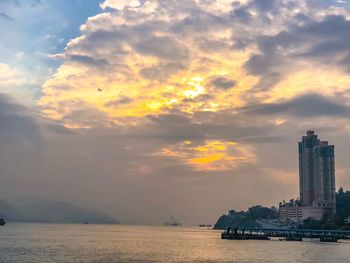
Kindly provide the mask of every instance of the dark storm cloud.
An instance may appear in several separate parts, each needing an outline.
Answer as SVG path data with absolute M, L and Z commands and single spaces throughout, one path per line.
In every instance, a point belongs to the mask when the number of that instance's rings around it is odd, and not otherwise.
M 267 90 L 271 88 L 275 85 L 281 80 L 284 79 L 282 75 L 279 71 L 281 66 L 284 62 L 285 58 L 284 58 L 278 54 L 271 54 L 267 53 L 267 54 L 260 55 L 256 54 L 251 56 L 244 66 L 246 70 L 249 74 L 256 75 L 261 77 L 258 83 L 252 88 L 257 91 L 262 91 Z
M 238 3 L 233 5 L 233 9 L 231 13 L 231 19 L 236 22 L 243 24 L 249 24 L 253 22 L 257 19 L 264 24 L 271 24 L 273 19 L 269 15 L 278 15 L 283 7 L 289 8 L 293 8 L 292 7 L 289 1 L 264 0 L 251 0 L 244 4 Z
M 323 96 L 319 94 L 306 94 L 281 103 L 274 103 L 262 104 L 248 107 L 243 110 L 249 114 L 262 115 L 291 115 L 297 117 L 305 118 L 316 117 L 330 116 L 341 117 L 350 117 L 350 107 L 337 99 L 333 99 Z
M 226 90 L 230 89 L 236 86 L 237 82 L 234 80 L 228 79 L 223 77 L 219 77 L 212 80 L 211 83 L 215 88 Z
M 70 55 L 70 61 L 88 65 L 88 66 L 92 66 L 98 68 L 102 68 L 106 67 L 110 65 L 108 61 L 105 59 L 96 59 L 92 57 L 84 55 Z
M 186 67 L 184 64 L 175 62 L 171 62 L 167 63 L 161 63 L 157 65 L 141 69 L 139 73 L 143 78 L 151 80 L 165 80 L 172 75 L 180 71 L 185 69 Z
M 210 32 L 215 31 L 223 27 L 227 27 L 230 23 L 226 16 L 222 16 L 216 15 L 212 13 L 209 13 L 202 9 L 197 7 L 193 7 L 191 11 L 191 15 L 180 21 L 176 22 L 170 26 L 170 30 L 175 33 L 180 34 L 178 33 L 185 34 L 192 34 L 192 32 L 200 33 L 201 32 Z
M 244 7 L 241 7 L 234 9 L 232 13 L 232 17 L 236 20 L 237 20 L 241 23 L 249 23 L 253 17 L 253 16 L 246 7 L 247 6 L 242 6 Z
M 261 117 L 257 119 L 255 114 L 248 114 L 244 111 L 237 113 L 228 111 L 216 112 L 206 112 L 196 112 L 194 116 L 190 117 L 185 113 L 181 112 L 147 116 L 148 122 L 141 127 L 130 129 L 127 133 L 128 138 L 133 138 L 156 141 L 163 144 L 167 145 L 175 143 L 180 143 L 189 140 L 194 141 L 200 144 L 207 140 L 231 140 L 241 142 L 259 144 L 257 143 L 275 142 L 279 142 L 286 138 L 286 135 L 282 136 L 275 127 L 266 121 L 268 118 Z
M 162 59 L 173 61 L 180 60 L 188 60 L 189 52 L 186 47 L 184 47 L 177 42 L 174 38 L 168 37 L 157 37 L 153 36 L 147 39 L 143 39 L 135 44 L 135 49 L 142 54 L 154 56 L 158 57 Z
M 328 16 L 323 21 L 312 23 L 303 28 L 301 28 L 289 36 L 289 42 L 297 44 L 300 38 L 313 37 L 316 43 L 305 51 L 295 55 L 303 57 L 310 58 L 320 61 L 326 64 L 332 63 L 348 70 L 350 69 L 350 64 L 346 58 L 350 56 L 350 51 L 348 43 L 350 43 L 350 21 L 345 19 L 343 16 Z
M 254 75 L 264 75 L 272 73 L 273 71 L 278 69 L 278 66 L 282 64 L 283 62 L 283 57 L 277 54 L 268 54 L 270 53 L 262 55 L 258 55 L 256 54 L 251 56 L 249 60 L 246 62 L 245 67 L 248 73 Z
M 271 72 L 273 73 L 264 74 L 256 85 L 254 85 L 253 90 L 258 91 L 262 91 L 266 90 L 280 82 L 283 78 L 282 74 L 277 72 Z
M 283 31 L 273 36 L 262 36 L 258 38 L 258 45 L 261 51 L 265 54 L 275 54 L 279 49 L 284 51 L 289 48 L 297 48 L 297 50 L 301 48 L 308 48 L 309 55 L 314 56 L 327 56 L 332 48 L 335 54 L 336 52 L 346 50 L 345 42 L 349 41 L 350 37 L 348 33 L 350 29 L 350 22 L 340 15 L 333 15 L 327 16 L 321 21 L 314 21 L 312 20 L 301 26 L 293 26 L 287 31 Z M 327 48 L 329 44 L 330 48 Z
M 309 20 L 304 24 L 300 26 L 290 26 L 290 30 L 281 32 L 272 36 L 258 36 L 257 43 L 261 54 L 256 54 L 252 55 L 245 65 L 247 72 L 254 75 L 260 75 L 262 78 L 257 87 L 264 89 L 269 89 L 279 82 L 280 78 L 276 78 L 277 74 L 284 75 L 278 70 L 282 70 L 286 65 L 296 59 L 305 59 L 318 61 L 326 65 L 333 64 L 349 71 L 350 65 L 347 58 L 350 56 L 350 51 L 347 44 L 350 43 L 350 22 L 344 16 L 338 15 L 331 15 L 325 17 L 320 21 Z
M 274 0 L 254 0 L 249 4 L 253 7 L 254 7 L 261 12 L 267 12 L 275 10 L 277 10 L 276 6 L 277 8 L 278 1 Z

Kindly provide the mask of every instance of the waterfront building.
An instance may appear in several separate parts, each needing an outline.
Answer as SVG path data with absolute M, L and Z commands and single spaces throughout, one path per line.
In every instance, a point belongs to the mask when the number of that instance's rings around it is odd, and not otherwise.
M 334 149 L 334 145 L 329 145 L 327 141 L 320 141 L 314 131 L 308 131 L 306 136 L 303 136 L 302 140 L 299 144 L 299 169 L 300 191 L 300 200 L 303 206 L 321 207 L 329 214 L 335 214 L 335 172 Z
M 316 220 L 321 220 L 326 210 L 322 207 L 314 206 L 302 206 L 301 202 L 297 203 L 291 202 L 286 203 L 284 202 L 279 204 L 279 221 L 282 223 L 296 223 L 298 224 L 309 218 L 315 219 Z
M 287 202 L 283 201 L 283 202 L 279 204 L 279 219 L 282 223 L 293 222 L 298 223 L 302 222 L 303 218 L 303 215 L 300 201 L 298 200 L 294 201 L 294 200 L 289 201 L 291 202 Z
M 280 211 L 279 213 L 281 222 L 292 221 L 300 222 L 308 218 L 320 220 L 324 214 L 331 216 L 335 214 L 336 210 L 335 189 L 335 164 L 334 145 L 329 145 L 328 141 L 321 141 L 315 133 L 314 131 L 307 131 L 306 136 L 303 136 L 301 142 L 298 143 L 299 161 L 299 181 L 300 199 L 296 202 L 280 203 Z

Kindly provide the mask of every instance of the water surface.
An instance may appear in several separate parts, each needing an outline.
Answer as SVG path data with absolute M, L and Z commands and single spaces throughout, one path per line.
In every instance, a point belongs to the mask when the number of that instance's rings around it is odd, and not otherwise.
M 316 262 L 320 263 L 350 262 L 350 242 L 331 243 L 311 242 L 261 241 L 237 241 L 220 239 L 220 232 L 195 228 L 162 227 L 110 225 L 65 225 L 43 224 L 9 224 L 4 227 L 0 227 L 0 263 L 80 263 L 155 262 L 194 262 L 199 263 L 204 262 L 208 263 L 221 262 L 249 263 L 256 262 L 297 263 Z

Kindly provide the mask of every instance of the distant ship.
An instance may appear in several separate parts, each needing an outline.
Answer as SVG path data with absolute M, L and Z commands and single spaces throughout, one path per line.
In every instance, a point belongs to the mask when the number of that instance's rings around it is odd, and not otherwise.
M 4 226 L 6 223 L 4 219 L 2 218 L 0 218 L 0 226 Z
M 170 222 L 166 222 L 165 225 L 170 226 L 174 226 L 174 227 L 183 225 L 177 220 L 177 219 L 172 216 Z

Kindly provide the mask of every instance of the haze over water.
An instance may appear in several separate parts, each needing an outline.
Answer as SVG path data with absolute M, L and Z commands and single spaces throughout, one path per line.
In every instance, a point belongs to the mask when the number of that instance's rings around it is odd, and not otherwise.
M 10 224 L 0 230 L 0 263 L 29 263 L 33 262 L 48 263 L 87 263 L 162 262 L 207 262 L 224 262 L 247 263 L 253 262 L 290 263 L 303 263 L 316 262 L 320 263 L 341 262 L 347 262 L 350 257 L 350 243 L 343 242 L 335 243 L 304 242 L 268 241 L 237 241 L 220 239 L 220 232 L 195 228 L 181 228 L 146 226 L 100 225 L 65 225 L 43 224 Z

